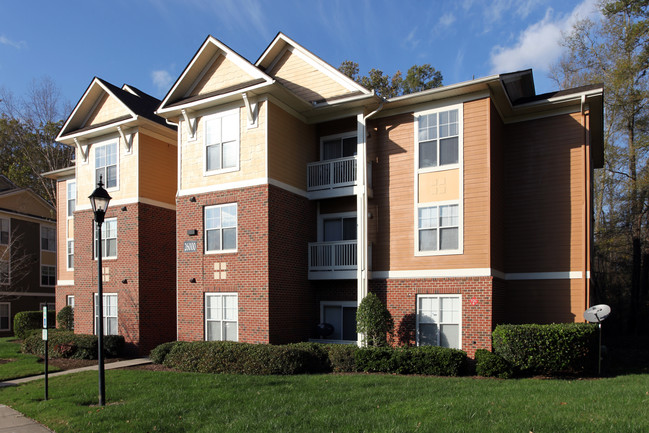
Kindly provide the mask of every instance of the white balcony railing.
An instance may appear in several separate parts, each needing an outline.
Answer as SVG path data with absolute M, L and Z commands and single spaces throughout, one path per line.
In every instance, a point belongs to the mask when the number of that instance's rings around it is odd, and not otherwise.
M 356 185 L 357 173 L 357 164 L 355 156 L 315 162 L 307 165 L 307 191 L 314 191 L 352 186 Z
M 309 271 L 345 271 L 357 269 L 357 240 L 350 240 L 348 241 L 343 241 L 321 242 L 309 243 L 308 250 L 308 255 Z

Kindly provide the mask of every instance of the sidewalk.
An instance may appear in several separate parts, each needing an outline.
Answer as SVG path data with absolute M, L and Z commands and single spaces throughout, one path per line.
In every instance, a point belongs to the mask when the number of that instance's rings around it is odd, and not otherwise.
M 19 412 L 5 405 L 0 404 L 0 433 L 52 433 L 51 430 L 31 419 L 26 417 Z M 138 358 L 136 359 L 115 362 L 105 364 L 105 370 L 116 369 L 141 365 L 150 364 L 151 360 L 147 358 Z M 23 383 L 37 380 L 44 379 L 44 373 L 43 375 L 33 376 L 2 382 L 0 382 L 0 387 L 17 386 Z M 98 370 L 98 365 L 56 372 L 48 374 L 48 378 L 85 371 Z

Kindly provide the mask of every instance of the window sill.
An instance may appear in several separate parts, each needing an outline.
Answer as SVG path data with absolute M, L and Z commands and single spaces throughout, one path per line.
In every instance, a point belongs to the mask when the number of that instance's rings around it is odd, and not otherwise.
M 421 174 L 423 173 L 436 172 L 459 169 L 461 164 L 457 163 L 453 163 L 455 164 L 449 164 L 440 166 L 436 166 L 421 168 L 417 168 L 417 172 Z
M 457 255 L 462 255 L 463 253 L 463 249 L 457 249 L 459 250 L 455 250 L 433 251 L 416 251 L 414 255 L 418 257 L 435 256 Z
M 222 174 L 228 173 L 235 172 L 240 170 L 239 166 L 235 166 L 237 167 L 222 169 L 218 170 L 204 171 L 204 177 Z
M 238 251 L 238 249 L 234 249 L 233 250 L 229 250 L 209 251 L 205 251 L 205 253 L 203 254 L 210 255 L 229 254 L 236 254 Z

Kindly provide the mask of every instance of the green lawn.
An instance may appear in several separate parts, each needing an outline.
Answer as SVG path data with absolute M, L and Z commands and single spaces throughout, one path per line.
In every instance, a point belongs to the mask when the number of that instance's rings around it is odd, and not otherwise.
M 107 407 L 93 407 L 97 400 L 97 373 L 89 372 L 52 378 L 49 387 L 50 401 L 43 401 L 43 380 L 11 388 L 0 389 L 0 403 L 7 404 L 59 432 L 213 432 L 218 431 L 265 432 L 301 431 L 310 432 L 536 432 L 649 432 L 649 375 L 630 375 L 594 380 L 540 380 L 536 379 L 502 380 L 466 378 L 415 377 L 384 375 L 318 375 L 283 377 L 218 375 L 132 370 L 106 371 Z
M 16 342 L 15 337 L 0 338 L 0 381 L 41 374 L 44 374 L 44 363 L 38 356 L 20 353 L 20 344 Z M 59 371 L 59 369 L 50 365 L 48 369 L 50 372 Z

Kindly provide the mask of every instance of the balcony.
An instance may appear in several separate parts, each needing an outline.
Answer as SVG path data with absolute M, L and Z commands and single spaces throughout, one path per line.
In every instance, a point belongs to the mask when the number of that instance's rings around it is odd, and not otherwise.
M 357 184 L 357 159 L 355 156 L 347 157 L 315 162 L 307 165 L 307 192 L 309 199 L 318 199 L 338 197 L 354 195 L 354 188 Z M 368 185 L 371 189 L 371 164 L 368 162 Z
M 357 240 L 347 240 L 342 241 L 319 242 L 309 243 L 308 247 L 309 279 L 314 280 L 343 279 L 357 279 Z M 369 268 L 371 269 L 372 248 L 370 243 L 368 250 L 368 260 Z

